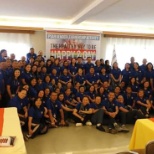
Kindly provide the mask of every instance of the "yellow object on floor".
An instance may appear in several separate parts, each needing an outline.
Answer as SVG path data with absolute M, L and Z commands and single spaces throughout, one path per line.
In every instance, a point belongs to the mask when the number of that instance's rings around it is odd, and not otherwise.
M 150 141 L 153 140 L 154 140 L 154 122 L 148 119 L 139 119 L 141 120 L 137 120 L 135 124 L 134 128 L 130 142 L 129 147 L 130 150 L 141 149 L 145 149 L 146 144 Z

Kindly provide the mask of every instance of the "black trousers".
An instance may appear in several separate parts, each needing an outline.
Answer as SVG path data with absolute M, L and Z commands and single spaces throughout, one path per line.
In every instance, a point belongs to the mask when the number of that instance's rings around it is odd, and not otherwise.
M 93 124 L 103 124 L 104 113 L 103 109 L 100 109 L 92 115 L 91 120 Z
M 131 124 L 136 123 L 134 122 L 138 119 L 141 119 L 146 118 L 144 116 L 140 111 L 136 110 L 131 110 L 133 111 L 126 112 L 122 112 L 120 111 L 118 115 L 122 124 Z
M 93 115 L 90 114 L 86 114 L 84 117 L 84 121 L 80 121 L 82 120 L 77 117 L 73 115 L 73 119 L 75 122 L 76 123 L 82 123 L 84 126 L 86 123 L 86 122 L 91 120 L 91 116 Z

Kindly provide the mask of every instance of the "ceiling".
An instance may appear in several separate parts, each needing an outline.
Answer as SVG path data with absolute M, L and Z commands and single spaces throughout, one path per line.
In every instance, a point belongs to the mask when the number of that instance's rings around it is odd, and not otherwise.
M 11 0 L 5 0 L 0 7 L 0 25 L 7 26 L 21 26 L 38 27 L 42 27 L 45 29 L 78 29 L 93 30 L 102 31 L 107 30 L 118 31 L 154 33 L 154 0 L 38 0 L 15 0 L 9 1 Z

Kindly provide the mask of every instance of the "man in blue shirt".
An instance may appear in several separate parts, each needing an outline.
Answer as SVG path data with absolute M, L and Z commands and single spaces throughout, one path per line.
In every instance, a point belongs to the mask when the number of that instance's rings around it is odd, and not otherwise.
M 37 56 L 34 52 L 34 48 L 30 48 L 30 52 L 29 53 L 28 52 L 26 56 L 27 58 L 27 63 L 29 63 L 30 58 L 32 58 L 36 59 Z

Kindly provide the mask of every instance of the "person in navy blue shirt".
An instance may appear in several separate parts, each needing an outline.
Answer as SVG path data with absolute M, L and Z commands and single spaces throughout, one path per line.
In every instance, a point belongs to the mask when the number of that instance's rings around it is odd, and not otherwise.
M 106 73 L 106 68 L 104 67 L 102 67 L 101 72 L 99 76 L 100 80 L 100 82 L 103 86 L 103 82 L 107 81 L 107 83 L 108 81 L 110 85 L 110 75 Z
M 99 83 L 99 77 L 95 72 L 94 67 L 91 67 L 89 71 L 90 72 L 86 74 L 86 84 L 87 88 L 95 83 Z
M 32 58 L 36 59 L 37 56 L 34 52 L 34 48 L 30 48 L 30 52 L 29 53 L 28 52 L 26 56 L 27 58 L 27 63 L 31 62 L 30 61 L 30 58 Z
M 111 75 L 110 73 L 111 80 L 111 84 L 113 88 L 118 85 L 119 85 L 119 84 L 121 80 L 121 71 L 118 67 L 118 63 L 116 62 L 114 62 L 113 65 L 113 69 L 111 69 Z
M 26 64 L 24 72 L 21 74 L 21 78 L 22 84 L 29 84 L 30 83 L 30 79 L 33 77 L 31 73 L 31 65 L 30 64 Z
M 144 90 L 140 89 L 138 93 L 138 96 L 135 101 L 135 108 L 139 110 L 144 116 L 148 118 L 149 116 L 149 111 L 151 107 L 151 104 L 148 98 L 146 98 L 144 94 Z
M 50 75 L 51 79 L 55 79 L 56 85 L 58 83 L 59 79 L 59 75 L 57 74 L 57 70 L 54 68 L 53 68 Z
M 37 87 L 36 89 L 37 82 L 36 78 L 31 78 L 30 83 L 29 91 L 28 95 L 30 103 L 30 107 L 32 105 L 34 101 L 37 96 Z
M 150 101 L 152 98 L 152 88 L 151 90 L 149 81 L 145 81 L 143 85 L 143 88 L 146 99 L 147 97 Z
M 146 80 L 150 82 L 150 86 L 153 91 L 154 87 L 153 82 L 154 84 L 153 80 L 154 76 L 153 64 L 152 63 L 148 63 L 146 66 L 145 74 Z
M 135 58 L 133 57 L 131 57 L 130 60 L 131 64 L 130 62 L 130 70 L 133 71 L 134 69 Z
M 101 97 L 100 96 L 96 96 L 95 99 L 95 100 L 92 104 L 91 102 L 92 113 L 93 113 L 91 118 L 92 124 L 96 125 L 96 129 L 97 129 L 104 132 L 105 130 L 103 126 L 103 122 L 104 118 L 102 117 L 104 117 L 103 104 L 101 100 Z
M 78 69 L 76 65 L 76 61 L 73 57 L 71 61 L 71 62 L 68 68 L 68 72 L 72 78 L 74 80 L 77 74 Z
M 64 60 L 63 64 L 60 69 L 61 69 L 61 74 L 63 74 L 64 69 L 70 70 L 69 69 L 69 62 L 66 60 Z
M 22 88 L 20 89 L 19 90 L 16 96 L 11 99 L 8 103 L 8 107 L 16 107 L 17 109 L 18 115 L 20 120 L 21 126 L 25 125 L 26 121 L 27 121 L 28 113 L 27 107 L 27 103 L 24 98 L 25 98 L 27 94 L 27 90 L 26 90 Z
M 136 82 L 136 80 L 133 76 L 130 80 L 130 84 L 132 91 L 132 93 L 136 95 L 139 89 L 139 86 Z
M 45 122 L 45 118 L 48 118 L 47 111 L 47 110 L 44 106 L 43 108 L 41 97 L 40 99 L 39 97 L 34 100 L 34 105 L 29 109 L 28 116 L 28 133 L 27 137 L 29 138 L 33 138 L 40 134 L 46 134 L 48 130 L 48 127 L 46 123 Z
M 84 74 L 85 74 L 84 66 L 82 57 L 78 57 L 77 60 L 77 61 L 76 65 L 78 69 L 81 68 L 82 69 Z
M 45 85 L 41 77 L 38 77 L 37 80 L 36 90 L 39 91 L 40 90 L 44 90 L 45 89 Z
M 76 124 L 76 126 L 88 125 L 92 125 L 91 121 L 90 123 L 92 113 L 92 109 L 89 103 L 89 100 L 87 96 L 85 96 L 82 98 L 82 102 L 78 104 L 74 110 L 73 109 L 74 120 Z
M 11 76 L 7 82 L 7 91 L 8 95 L 10 98 L 10 99 L 14 97 L 16 94 L 19 87 L 21 83 L 20 76 L 20 70 L 19 69 L 15 69 L 12 78 Z
M 140 70 L 139 65 L 139 64 L 135 62 L 134 65 L 134 69 L 131 73 L 131 78 L 134 77 L 135 78 L 137 83 L 138 83 L 139 87 L 143 87 L 142 86 L 146 79 L 145 77 L 145 73 L 144 72 Z
M 73 109 L 69 107 L 70 106 L 66 103 L 65 98 L 63 93 L 59 93 L 58 98 L 58 100 L 61 104 L 61 106 L 64 112 L 65 121 L 69 120 L 68 119 L 68 118 L 71 119 L 72 119 L 72 115 Z
M 52 93 L 51 91 L 50 98 L 45 104 L 46 109 L 47 108 L 49 116 L 50 124 L 51 122 L 51 127 L 57 127 L 57 125 L 64 126 L 68 126 L 68 125 L 65 121 L 64 116 L 64 112 L 61 106 L 61 104 L 58 100 L 58 96 L 56 92 L 53 91 Z
M 131 86 L 127 86 L 126 91 L 124 94 L 124 99 L 125 105 L 129 111 L 130 110 L 133 109 L 135 106 L 135 102 L 136 96 L 132 93 L 132 89 Z
M 51 81 L 50 75 L 46 75 L 45 78 L 44 85 L 46 89 L 46 87 L 50 88 L 50 91 L 53 91 L 53 89 Z
M 85 76 L 83 74 L 83 70 L 84 69 L 80 68 L 79 67 L 78 72 L 75 78 L 75 81 L 80 83 L 81 85 L 85 85 L 86 81 L 85 80 Z
M 88 96 L 90 103 L 95 102 L 95 97 L 96 93 L 95 95 L 95 90 L 93 85 L 92 84 L 89 88 L 89 90 L 84 94 L 87 96 Z
M 91 57 L 87 57 L 87 63 L 84 64 L 85 74 L 89 73 L 90 72 L 90 68 L 95 66 L 94 65 L 91 61 L 92 60 Z
M 145 72 L 147 64 L 147 59 L 145 57 L 142 62 L 142 65 L 140 67 L 141 71 Z
M 5 62 L 7 60 L 5 59 L 7 56 L 7 50 L 6 49 L 2 49 L 0 52 L 0 62 Z
M 61 73 L 61 69 L 59 59 L 55 59 L 55 60 L 51 68 L 51 70 L 54 69 L 58 70 L 57 71 L 57 73 L 58 77 Z M 51 72 L 50 71 L 50 73 L 51 73 Z
M 84 86 L 80 86 L 79 90 L 80 91 L 76 93 L 76 98 L 77 102 L 81 102 L 81 101 L 83 98 L 85 94 L 85 87 Z
M 114 90 L 115 97 L 116 101 L 118 97 L 120 95 L 122 95 L 120 86 L 116 86 Z
M 105 92 L 103 91 L 105 91 L 103 86 L 101 86 L 98 90 L 98 91 L 97 95 L 100 96 L 102 101 L 107 100 L 107 94 L 108 96 L 107 92 L 105 95 Z
M 127 63 L 126 62 L 125 67 L 122 71 L 121 73 L 122 77 L 122 81 L 125 82 L 125 86 L 127 86 L 129 83 L 131 74 L 130 67 L 129 63 Z
M 72 82 L 71 76 L 68 74 L 68 69 L 64 68 L 63 70 L 63 74 L 59 77 L 59 82 L 63 83 L 61 84 L 65 86 L 67 86 L 65 85 L 69 82 Z
M 95 72 L 98 76 L 101 72 L 102 67 L 100 61 L 101 60 L 96 60 L 95 63 L 94 70 L 95 68 Z
M 50 74 L 52 69 L 52 64 L 50 59 L 49 58 L 46 62 L 47 73 Z
M 109 74 L 111 73 L 111 67 L 109 61 L 110 60 L 105 60 L 105 63 L 106 73 Z
M 108 131 L 109 133 L 113 133 L 114 135 L 114 133 L 122 131 L 122 128 L 117 124 L 116 119 L 117 116 L 119 111 L 118 108 L 118 103 L 115 99 L 115 95 L 114 92 L 109 92 L 108 97 L 108 99 L 103 101 L 103 109 L 105 114 L 104 117 L 108 122 L 109 126 L 108 127 Z
M 137 119 L 141 119 L 145 117 L 141 114 L 141 112 L 139 111 L 134 109 L 132 110 L 128 110 L 126 106 L 125 105 L 124 99 L 122 95 L 119 95 L 118 98 L 119 105 L 118 103 L 119 110 L 119 115 L 121 122 L 122 126 L 120 127 L 122 127 L 122 131 L 126 132 L 130 131 L 126 128 L 126 124 L 134 124 Z
M 35 77 L 36 79 L 37 75 L 37 65 L 32 65 L 31 67 L 31 71 L 32 77 Z

